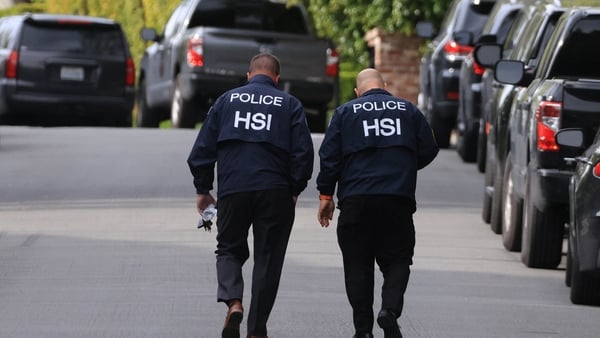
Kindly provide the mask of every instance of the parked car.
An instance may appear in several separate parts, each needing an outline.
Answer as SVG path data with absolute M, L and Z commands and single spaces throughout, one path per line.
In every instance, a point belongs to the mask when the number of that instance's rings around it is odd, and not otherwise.
M 464 59 L 460 70 L 459 81 L 459 98 L 456 128 L 457 132 L 456 151 L 464 162 L 475 162 L 477 159 L 478 142 L 481 114 L 481 77 L 486 69 L 475 61 L 472 51 Z M 499 0 L 495 4 L 476 44 L 491 43 L 496 43 L 502 45 L 511 27 L 518 12 L 523 6 L 523 1 L 513 0 Z M 479 170 L 483 173 L 483 167 Z
M 482 212 L 482 220 L 489 223 L 493 232 L 499 234 L 503 232 L 503 214 L 510 212 L 502 206 L 503 198 L 503 182 L 506 157 L 510 149 L 507 135 L 510 131 L 508 125 L 514 94 L 526 86 L 531 79 L 517 85 L 498 82 L 494 78 L 494 68 L 492 67 L 499 58 L 518 60 L 527 64 L 527 72 L 530 74 L 535 71 L 542 53 L 560 15 L 565 10 L 560 7 L 558 1 L 527 1 L 519 12 L 503 45 L 476 47 L 476 57 L 484 66 L 489 67 L 482 77 L 482 98 L 484 105 L 482 119 L 486 133 L 480 136 L 486 140 L 484 152 L 486 156 L 485 162 L 484 193 Z M 478 55 L 482 48 L 488 49 L 496 46 L 499 51 L 495 59 L 484 61 L 479 60 Z M 513 243 L 511 250 L 518 250 L 519 244 Z
M 131 127 L 132 122 L 131 116 L 135 98 L 135 65 L 130 53 L 128 43 L 120 25 L 115 21 L 103 18 L 70 15 L 27 14 L 16 16 L 0 18 L 0 122 L 7 124 L 48 125 L 99 125 Z
M 140 64 L 137 125 L 141 127 L 157 127 L 160 121 L 170 118 L 174 127 L 192 128 L 203 119 L 213 101 L 224 92 L 245 83 L 250 58 L 260 52 L 271 52 L 280 59 L 282 70 L 279 86 L 298 98 L 304 105 L 309 126 L 313 132 L 323 132 L 327 125 L 328 106 L 338 96 L 338 55 L 331 41 L 315 36 L 305 9 L 301 4 L 288 5 L 284 2 L 271 0 L 249 1 L 192 0 L 184 1 L 176 8 L 167 22 L 161 35 L 153 29 L 142 29 L 142 38 L 152 43 L 146 50 Z
M 567 162 L 576 162 L 576 167 L 569 184 L 569 200 L 570 210 L 566 278 L 566 284 L 571 287 L 570 299 L 574 304 L 595 305 L 600 305 L 600 262 L 597 257 L 600 249 L 600 129 L 596 134 L 595 138 L 589 143 L 590 135 L 586 135 L 583 129 L 573 128 L 575 129 L 560 129 L 556 135 L 556 143 L 562 147 L 572 147 L 578 149 L 586 149 L 583 154 L 575 158 L 567 158 Z
M 600 125 L 600 65 L 597 61 L 600 57 L 600 8 L 572 8 L 562 15 L 541 56 L 537 70 L 530 84 L 513 102 L 514 111 L 509 119 L 510 141 L 510 152 L 507 158 L 506 171 L 510 178 L 504 181 L 511 185 L 510 190 L 512 198 L 523 199 L 522 236 L 521 259 L 527 267 L 554 268 L 560 263 L 562 255 L 562 243 L 569 216 L 569 182 L 573 172 L 563 159 L 580 155 L 581 151 L 560 147 L 555 141 L 555 133 L 562 128 L 582 128 L 586 135 L 593 135 Z M 525 62 L 501 59 L 496 65 L 496 78 L 503 83 L 517 84 L 528 81 Z
M 420 87 L 418 96 L 417 105 L 427 118 L 434 132 L 438 145 L 442 148 L 448 148 L 450 144 L 451 134 L 456 125 L 459 94 L 459 72 L 464 59 L 473 49 L 475 42 L 479 37 L 495 2 L 487 0 L 454 0 L 450 5 L 447 13 L 442 23 L 437 36 L 429 43 L 427 52 L 422 57 L 420 63 Z M 418 35 L 425 38 L 432 38 L 433 36 L 423 33 L 429 30 L 417 31 Z

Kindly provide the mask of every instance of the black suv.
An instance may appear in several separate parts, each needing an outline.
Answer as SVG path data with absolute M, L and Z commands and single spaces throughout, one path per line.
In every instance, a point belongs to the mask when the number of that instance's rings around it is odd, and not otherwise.
M 513 107 L 513 98 L 525 88 L 530 80 L 515 84 L 501 83 L 494 80 L 494 69 L 487 69 L 482 78 L 482 100 L 487 103 L 487 108 L 483 108 L 483 120 L 487 132 L 485 136 L 486 141 L 485 148 L 486 159 L 484 185 L 484 200 L 482 214 L 484 221 L 489 222 L 492 230 L 498 234 L 503 234 L 504 244 L 507 249 L 513 251 L 520 250 L 520 238 L 514 230 L 520 229 L 520 214 L 515 212 L 520 209 L 516 206 L 510 210 L 508 206 L 512 203 L 519 206 L 520 200 L 504 200 L 504 185 L 511 182 L 504 182 L 504 174 L 507 163 L 506 159 L 512 147 L 509 137 L 515 131 L 508 128 L 511 118 L 511 111 Z M 564 11 L 556 1 L 546 0 L 524 6 L 520 12 L 504 44 L 497 47 L 501 50 L 500 54 L 505 58 L 511 60 L 518 60 L 527 64 L 527 73 L 534 74 L 539 65 L 541 56 L 550 36 L 554 30 L 559 17 Z M 477 46 L 475 53 L 476 57 L 484 46 Z M 485 61 L 481 64 L 486 65 Z
M 499 81 L 511 84 L 530 83 L 514 100 L 508 127 L 510 134 L 510 149 L 506 159 L 505 174 L 505 194 L 513 200 L 522 200 L 522 236 L 521 259 L 527 267 L 554 268 L 561 262 L 565 226 L 569 218 L 569 183 L 574 169 L 563 158 L 575 158 L 581 155 L 581 150 L 560 147 L 555 141 L 555 134 L 561 128 L 581 128 L 586 141 L 592 140 L 600 126 L 600 115 L 598 109 L 600 102 L 600 67 L 597 61 L 600 57 L 600 48 L 596 45 L 600 38 L 600 8 L 576 8 L 567 11 L 560 18 L 539 60 L 539 66 L 534 74 L 527 73 L 529 64 L 518 60 L 500 60 L 496 66 L 496 76 Z M 518 205 L 505 203 L 509 210 Z
M 135 66 L 129 50 L 128 43 L 120 25 L 113 20 L 84 16 L 37 14 L 23 15 L 0 18 L 0 122 L 8 124 L 45 125 L 97 125 L 131 127 L 131 117 L 135 96 Z
M 478 138 L 480 126 L 481 112 L 481 81 L 485 68 L 476 62 L 471 52 L 465 57 L 460 71 L 459 82 L 459 100 L 457 120 L 457 143 L 456 147 L 459 155 L 465 162 L 474 162 L 477 160 Z M 494 43 L 503 44 L 519 10 L 524 6 L 523 1 L 509 0 L 498 0 L 494 6 L 477 42 L 477 44 L 488 43 Z M 478 166 L 480 171 L 483 172 L 482 166 Z
M 420 91 L 418 97 L 418 105 L 420 109 L 426 116 L 434 132 L 438 145 L 442 148 L 449 148 L 451 133 L 456 124 L 459 93 L 459 75 L 463 59 L 471 52 L 489 16 L 495 1 L 473 0 L 454 0 L 451 4 L 439 30 L 438 36 L 434 38 L 428 46 L 428 50 L 421 59 L 420 70 Z M 417 35 L 426 38 L 432 38 L 418 28 Z

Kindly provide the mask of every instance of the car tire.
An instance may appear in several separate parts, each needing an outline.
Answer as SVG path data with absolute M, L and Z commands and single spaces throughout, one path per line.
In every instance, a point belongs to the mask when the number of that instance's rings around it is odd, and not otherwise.
M 581 271 L 577 255 L 573 253 L 571 260 L 572 264 L 571 271 L 571 282 L 570 299 L 573 304 L 588 305 L 600 305 L 600 274 L 597 270 L 587 271 Z
M 539 210 L 535 205 L 530 192 L 531 188 L 529 182 L 527 182 L 525 200 L 524 200 L 522 241 L 521 254 L 521 260 L 527 267 L 553 269 L 559 265 L 562 257 L 562 245 L 564 234 L 563 218 L 558 209 L 550 205 L 543 210 Z
M 479 130 L 478 122 L 470 123 L 466 122 L 464 128 L 463 133 L 457 140 L 457 151 L 463 161 L 467 163 L 472 163 L 476 162 L 477 158 L 478 144 L 478 128 Z
M 573 265 L 571 256 L 572 254 L 571 250 L 572 250 L 570 242 L 570 237 L 567 242 L 568 242 L 568 246 L 566 258 L 565 277 L 565 284 L 567 287 L 571 287 L 572 266 Z
M 492 231 L 496 234 L 501 234 L 502 232 L 503 212 L 502 208 L 503 194 L 503 169 L 502 171 L 498 162 L 495 167 L 495 172 L 493 175 L 493 192 L 491 200 L 491 206 L 490 227 Z M 496 158 L 496 162 L 498 161 Z
M 441 118 L 433 111 L 430 114 L 430 125 L 433 131 L 438 147 L 442 149 L 447 149 L 450 145 L 450 140 L 452 128 L 448 123 Z
M 327 127 L 327 106 L 318 109 L 318 113 L 316 115 L 310 114 L 306 114 L 307 123 L 309 128 L 311 132 L 316 133 L 324 133 Z
M 486 169 L 487 142 L 487 135 L 485 132 L 485 123 L 483 119 L 480 119 L 478 134 L 477 141 L 477 157 L 476 161 L 477 165 L 477 168 L 480 173 L 485 173 Z
M 194 104 L 193 100 L 186 100 L 183 96 L 181 88 L 181 84 L 180 75 L 177 75 L 175 81 L 175 85 L 172 98 L 171 107 L 171 121 L 173 128 L 195 128 L 197 120 L 195 112 L 200 110 L 200 106 Z
M 502 204 L 504 212 L 502 219 L 502 238 L 505 249 L 512 252 L 516 252 L 521 250 L 521 245 L 523 205 L 523 200 L 516 195 L 514 187 L 514 183 L 512 177 L 512 167 L 511 154 L 509 153 L 507 157 L 504 171 L 503 186 L 503 202 Z
M 158 128 L 160 122 L 159 115 L 157 111 L 150 108 L 147 103 L 146 96 L 146 89 L 145 80 L 141 78 L 138 84 L 138 89 L 136 98 L 137 100 L 137 109 L 136 126 L 142 128 Z
M 491 210 L 493 190 L 493 169 L 491 167 L 486 170 L 484 177 L 484 184 L 482 212 L 482 218 L 485 223 L 488 224 L 491 222 Z

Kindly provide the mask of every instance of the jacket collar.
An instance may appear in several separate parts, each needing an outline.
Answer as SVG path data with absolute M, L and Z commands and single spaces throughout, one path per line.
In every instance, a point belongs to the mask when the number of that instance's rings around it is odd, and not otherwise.
M 382 94 L 391 96 L 393 95 L 384 89 L 378 88 L 373 88 L 363 93 L 361 96 L 362 97 L 378 94 Z
M 253 76 L 248 82 L 248 83 L 259 84 L 266 84 L 276 87 L 276 85 L 275 83 L 269 76 L 261 74 L 260 74 Z

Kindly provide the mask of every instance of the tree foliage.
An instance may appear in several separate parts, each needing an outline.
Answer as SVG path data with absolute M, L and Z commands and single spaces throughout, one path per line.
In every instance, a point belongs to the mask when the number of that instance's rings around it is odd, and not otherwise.
M 311 15 L 316 29 L 320 35 L 332 38 L 337 44 L 343 59 L 356 61 L 365 66 L 368 62 L 368 54 L 364 39 L 365 35 L 370 29 L 378 27 L 390 32 L 400 32 L 409 35 L 413 34 L 415 25 L 418 21 L 427 20 L 439 23 L 442 19 L 451 0 L 374 0 L 370 1 L 364 0 L 304 0 L 303 2 Z

